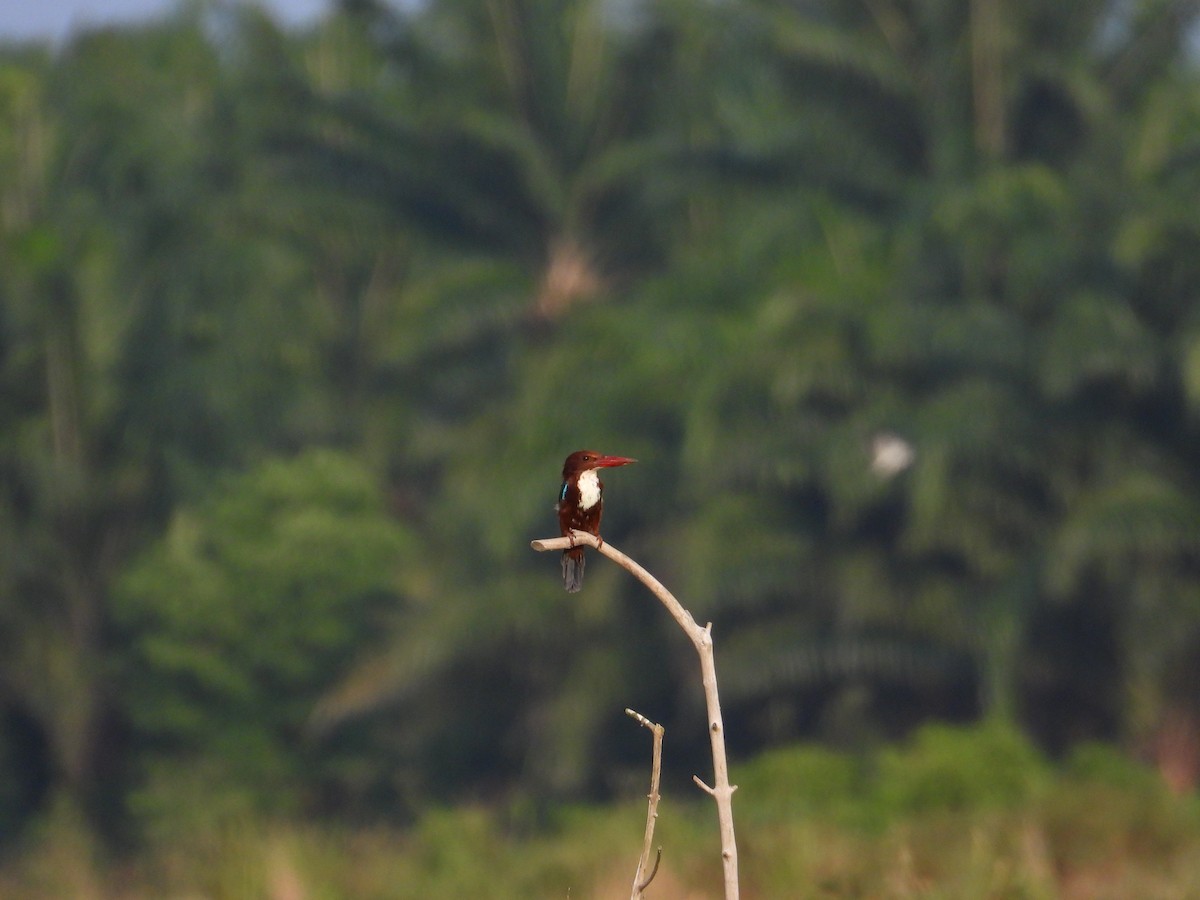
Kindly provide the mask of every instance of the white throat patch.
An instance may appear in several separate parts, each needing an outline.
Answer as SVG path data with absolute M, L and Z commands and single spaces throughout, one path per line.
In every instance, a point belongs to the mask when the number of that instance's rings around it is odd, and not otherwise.
M 580 508 L 586 510 L 596 505 L 601 500 L 601 489 L 598 475 L 596 470 L 592 469 L 581 473 L 578 479 L 578 487 L 580 494 Z

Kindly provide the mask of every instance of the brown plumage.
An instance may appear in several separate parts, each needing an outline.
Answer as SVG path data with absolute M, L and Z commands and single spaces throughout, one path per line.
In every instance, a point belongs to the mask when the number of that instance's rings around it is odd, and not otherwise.
M 564 463 L 561 486 L 557 508 L 561 534 L 568 537 L 571 529 L 587 532 L 599 538 L 603 503 L 603 484 L 598 475 L 598 469 L 626 465 L 637 461 L 630 458 L 604 455 L 588 450 L 580 450 L 569 455 Z M 564 585 L 569 593 L 581 590 L 585 564 L 584 547 L 574 547 L 563 552 L 562 565 Z

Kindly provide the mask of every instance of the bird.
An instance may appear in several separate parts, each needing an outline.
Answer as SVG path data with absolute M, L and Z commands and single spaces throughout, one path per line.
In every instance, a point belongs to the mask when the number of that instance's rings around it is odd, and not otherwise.
M 912 444 L 894 432 L 882 431 L 873 436 L 870 449 L 871 459 L 870 467 L 875 474 L 882 478 L 887 479 L 899 474 L 913 465 L 916 457 L 916 451 Z
M 598 469 L 628 465 L 637 461 L 627 457 L 605 455 L 589 450 L 580 450 L 570 454 L 565 460 L 562 475 L 563 479 L 556 508 L 562 535 L 570 538 L 572 529 L 591 533 L 602 543 L 599 530 L 602 512 L 602 500 L 603 484 L 598 475 Z M 585 563 L 584 547 L 572 547 L 562 553 L 562 568 L 564 586 L 569 593 L 578 592 L 582 586 Z

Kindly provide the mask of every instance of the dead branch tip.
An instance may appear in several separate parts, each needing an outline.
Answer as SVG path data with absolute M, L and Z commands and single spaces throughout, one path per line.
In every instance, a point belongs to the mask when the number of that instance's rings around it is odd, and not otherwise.
M 662 855 L 662 847 L 658 846 L 656 853 L 656 858 L 652 869 L 648 876 L 637 888 L 638 892 L 644 891 L 654 879 L 659 869 Z

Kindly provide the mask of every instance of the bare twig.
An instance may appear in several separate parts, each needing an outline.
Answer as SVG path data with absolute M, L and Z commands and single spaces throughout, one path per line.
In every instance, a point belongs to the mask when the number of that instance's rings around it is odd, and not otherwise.
M 662 848 L 661 846 L 656 849 L 656 855 L 654 864 L 648 876 L 636 888 L 638 897 L 641 897 L 643 892 L 655 878 L 661 862 L 662 854 Z
M 697 782 L 716 802 L 720 829 L 725 890 L 725 900 L 738 900 L 739 891 L 736 844 L 732 811 L 732 794 L 737 788 L 729 783 L 723 726 L 718 693 L 710 623 L 701 628 L 691 615 L 664 586 L 640 565 L 607 542 L 602 543 L 590 533 L 573 530 L 571 536 L 532 541 L 531 546 L 539 552 L 568 549 L 581 544 L 593 547 L 637 577 L 663 604 L 692 642 L 699 656 L 708 717 L 708 725 L 714 772 L 713 787 L 706 786 L 697 778 Z
M 652 732 L 653 742 L 650 790 L 648 797 L 648 808 L 643 847 L 633 881 L 631 900 L 642 900 L 644 890 L 656 875 L 661 857 L 661 847 L 650 874 L 643 878 L 649 863 L 649 858 L 657 815 L 657 809 L 660 798 L 659 788 L 660 784 L 662 743 L 665 730 L 663 726 L 653 722 L 630 708 L 625 708 L 626 713 Z

